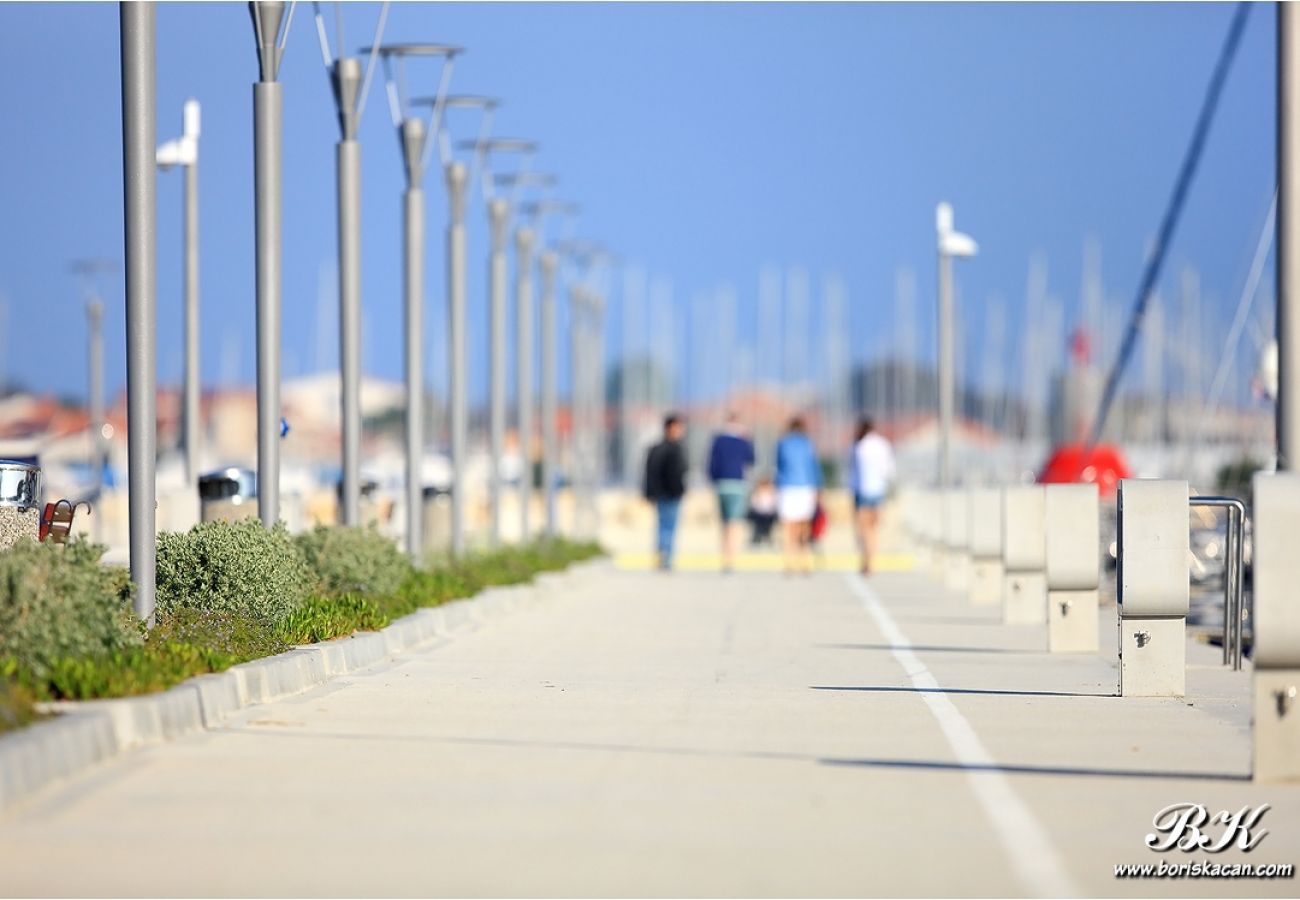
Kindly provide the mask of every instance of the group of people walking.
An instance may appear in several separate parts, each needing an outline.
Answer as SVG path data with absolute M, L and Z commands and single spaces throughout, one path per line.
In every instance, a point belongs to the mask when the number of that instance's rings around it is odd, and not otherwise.
M 814 568 L 813 545 L 827 522 L 822 500 L 823 476 L 820 462 L 802 416 L 792 418 L 776 446 L 774 477 L 762 479 L 751 493 L 749 476 L 756 460 L 753 442 L 745 434 L 738 416 L 732 412 L 710 444 L 707 473 L 716 493 L 721 527 L 722 567 L 726 573 L 734 570 L 744 519 L 753 522 L 755 542 L 770 530 L 774 521 L 780 521 L 785 571 L 808 573 Z M 858 421 L 849 460 L 850 484 L 854 500 L 854 524 L 864 575 L 872 570 L 880 508 L 895 478 L 892 447 L 867 417 Z M 647 453 L 643 495 L 656 507 L 656 549 L 659 568 L 669 571 L 673 566 L 675 537 L 682 499 L 686 492 L 689 466 L 684 445 L 685 422 L 673 413 L 665 418 L 663 437 Z

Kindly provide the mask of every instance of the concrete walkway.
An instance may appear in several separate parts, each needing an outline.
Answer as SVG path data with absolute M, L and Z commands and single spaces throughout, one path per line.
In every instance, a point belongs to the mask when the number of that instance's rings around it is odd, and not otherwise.
M 120 895 L 1055 895 L 1296 895 L 1296 880 L 1115 880 L 1115 864 L 1191 861 L 1300 863 L 1300 790 L 1249 783 L 1249 675 L 1220 670 L 1215 651 L 1195 645 L 1187 701 L 1117 699 L 1114 656 L 1050 657 L 1041 628 L 1008 628 L 916 575 L 784 577 L 765 573 L 663 575 L 612 571 L 597 583 L 454 637 L 448 642 L 293 699 L 252 709 L 220 730 L 134 753 L 38 795 L 0 820 L 0 893 Z M 1202 802 L 1214 811 L 1271 803 L 1260 824 L 1271 832 L 1253 852 L 1155 854 L 1143 844 L 1157 810 L 1177 802 Z M 1104 611 L 1103 638 L 1114 641 L 1113 609 Z

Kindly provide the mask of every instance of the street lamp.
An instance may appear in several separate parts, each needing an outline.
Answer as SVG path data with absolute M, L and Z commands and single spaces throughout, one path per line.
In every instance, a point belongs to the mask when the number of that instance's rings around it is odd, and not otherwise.
M 341 456 L 342 481 L 340 494 L 341 522 L 345 525 L 359 525 L 361 416 L 360 412 L 361 276 L 361 236 L 360 219 L 361 197 L 361 150 L 357 136 L 378 55 L 377 51 L 386 22 L 389 4 L 385 1 L 381 6 L 372 46 L 368 49 L 369 61 L 363 72 L 359 58 L 346 56 L 333 60 L 319 4 L 315 16 L 322 59 L 331 83 L 341 134 L 336 147 L 336 171 L 338 238 Z M 340 20 L 337 41 L 342 54 L 343 33 Z
M 969 236 L 953 229 L 953 210 L 950 204 L 941 201 L 936 210 L 936 221 L 938 268 L 939 369 L 939 406 L 940 428 L 939 483 L 941 488 L 950 488 L 952 480 L 951 438 L 954 401 L 954 340 L 952 286 L 952 259 L 974 257 L 978 251 L 978 244 Z
M 510 208 L 507 200 L 494 194 L 488 168 L 491 155 L 500 152 L 522 153 L 529 159 L 538 147 L 534 142 L 512 138 L 484 138 L 476 141 L 461 142 L 462 148 L 472 150 L 481 161 L 491 240 L 489 259 L 490 368 L 489 395 L 491 541 L 495 545 L 502 541 L 501 498 L 503 485 L 502 470 L 506 417 L 506 370 L 505 355 L 506 333 L 506 238 Z
M 198 141 L 200 134 L 200 103 L 190 98 L 183 106 L 183 128 L 181 137 L 165 142 L 156 149 L 156 163 L 164 172 L 177 165 L 185 169 L 184 196 L 184 306 L 183 329 L 184 367 L 182 395 L 182 444 L 184 448 L 186 482 L 192 492 L 197 490 L 199 445 L 200 389 L 199 346 L 199 264 L 198 241 Z
M 547 249 L 539 255 L 540 282 L 541 396 L 542 472 L 545 505 L 545 534 L 554 540 L 559 533 L 556 497 L 558 470 L 556 331 L 556 283 L 559 260 L 556 251 Z M 532 229 L 539 245 L 543 245 L 545 216 L 552 214 L 576 216 L 579 210 L 575 204 L 549 199 L 521 204 L 521 211 L 530 218 Z
M 517 423 L 521 465 L 519 492 L 521 540 L 527 541 L 531 533 L 530 510 L 532 491 L 531 441 L 533 429 L 533 251 L 536 238 L 535 229 L 522 222 L 515 229 L 516 267 L 517 403 Z M 522 188 L 531 185 L 551 187 L 557 183 L 556 176 L 544 173 L 526 171 L 514 173 L 500 173 L 495 176 L 495 184 L 512 188 L 516 196 Z
M 393 123 L 397 130 L 406 179 L 403 220 L 404 236 L 404 275 L 406 410 L 406 468 L 407 552 L 415 562 L 423 556 L 423 461 L 424 439 L 423 414 L 424 388 L 423 362 L 424 248 L 424 197 L 422 184 L 432 146 L 432 140 L 441 127 L 442 103 L 459 48 L 441 44 L 406 44 L 380 46 L 375 53 L 383 62 Z M 437 95 L 431 105 L 428 124 L 412 111 L 413 103 L 404 102 L 401 87 L 406 81 L 405 65 L 412 57 L 441 61 Z
M 117 274 L 118 263 L 105 259 L 74 260 L 69 269 L 81 279 L 87 320 L 87 353 L 89 436 L 88 460 L 94 483 L 94 501 L 99 504 L 103 488 L 103 478 L 107 455 L 104 386 L 103 303 L 97 283 L 98 276 Z M 100 540 L 100 515 L 91 517 L 93 540 Z
M 279 521 L 280 427 L 280 367 L 282 278 L 281 268 L 283 87 L 277 80 L 294 8 L 291 2 L 286 18 L 284 2 L 253 2 L 249 3 L 259 62 L 259 79 L 254 85 L 254 152 L 257 381 L 257 440 L 258 500 L 261 522 L 270 529 Z
M 440 123 L 436 135 L 448 190 L 449 214 L 447 237 L 449 404 L 452 466 L 452 552 L 457 556 L 465 551 L 465 515 L 467 431 L 468 419 L 467 410 L 465 338 L 465 277 L 466 255 L 465 230 L 465 202 L 469 173 L 463 162 L 453 159 L 447 127 Z M 500 102 L 494 98 L 476 95 L 452 95 L 413 101 L 444 109 L 477 109 L 481 111 L 480 140 L 485 139 L 490 129 L 493 114 Z
M 152 1 L 120 4 L 120 50 L 122 117 L 128 421 L 129 549 L 131 577 L 135 587 L 133 600 L 135 613 L 150 626 L 154 622 L 156 573 L 156 283 L 156 10 Z

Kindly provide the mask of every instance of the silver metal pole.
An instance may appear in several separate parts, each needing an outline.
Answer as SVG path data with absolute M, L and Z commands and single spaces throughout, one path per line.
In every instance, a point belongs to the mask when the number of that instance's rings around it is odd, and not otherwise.
M 505 199 L 497 198 L 488 202 L 488 215 L 491 239 L 489 260 L 490 342 L 489 426 L 490 432 L 490 507 L 491 525 L 490 536 L 493 546 L 502 542 L 501 506 L 503 481 L 502 470 L 506 421 L 506 373 L 505 368 L 507 263 L 506 258 L 506 231 L 509 208 Z
M 585 493 L 586 465 L 585 452 L 585 354 L 583 344 L 583 322 L 585 302 L 584 291 L 581 285 L 572 285 L 569 292 L 569 355 L 570 377 L 570 434 L 568 459 L 569 489 L 573 510 L 572 531 L 574 535 L 582 535 L 581 519 L 583 503 L 581 495 Z
M 450 211 L 447 239 L 448 314 L 450 419 L 452 466 L 452 551 L 458 556 L 466 550 L 465 533 L 467 422 L 465 320 L 465 272 L 466 252 L 464 214 L 467 171 L 463 163 L 453 162 L 445 168 Z
M 1295 44 L 1299 12 L 1288 4 L 1278 4 L 1278 146 L 1277 155 L 1279 195 L 1277 215 L 1277 275 L 1276 324 L 1278 348 L 1278 388 L 1276 404 L 1278 470 L 1300 469 L 1300 230 L 1295 220 L 1300 208 L 1300 181 L 1296 159 L 1300 152 L 1300 53 Z
M 534 235 L 530 229 L 521 227 L 515 231 L 516 259 L 517 389 L 518 419 L 517 423 L 521 465 L 519 489 L 521 540 L 527 542 L 530 537 L 530 510 L 533 482 L 532 457 L 533 411 L 533 309 L 532 250 Z
M 938 256 L 938 377 L 940 434 L 938 470 L 940 488 L 949 488 L 952 483 L 951 434 L 953 422 L 954 384 L 954 347 L 952 293 L 952 258 L 941 250 Z
M 87 302 L 86 308 L 88 324 L 89 401 L 91 437 L 91 466 L 95 488 L 95 501 L 97 505 L 102 500 L 103 476 L 106 457 L 104 397 L 103 383 L 104 373 L 103 332 L 102 328 L 103 304 L 99 297 L 93 295 Z M 92 540 L 98 541 L 102 539 L 101 515 L 91 515 Z
M 266 528 L 279 522 L 280 427 L 281 271 L 283 87 L 276 80 L 281 55 L 277 42 L 285 3 L 256 2 L 250 4 L 260 61 L 260 80 L 254 84 L 254 165 L 256 265 L 256 350 L 257 354 L 258 494 L 260 517 Z
M 121 83 L 122 97 L 128 420 L 129 533 L 131 578 L 135 586 L 134 609 L 139 617 L 152 625 L 155 611 L 156 319 L 156 12 L 153 2 L 125 2 L 120 4 Z
M 541 284 L 541 412 L 543 489 L 545 498 L 546 535 L 553 539 L 559 535 L 556 488 L 558 443 L 557 439 L 556 306 L 556 274 L 558 262 L 555 253 L 548 251 L 541 253 L 539 260 Z
M 422 158 L 425 138 L 424 122 L 411 116 L 402 123 L 402 145 L 407 175 L 407 186 L 404 197 L 404 268 L 406 423 L 406 504 L 407 514 L 406 547 L 412 560 L 418 562 L 423 555 L 423 492 L 422 467 L 424 444 L 423 408 L 424 403 L 423 347 L 424 249 L 424 206 Z
M 608 460 L 606 444 L 606 399 L 604 379 L 604 315 L 606 300 L 604 295 L 598 293 L 591 298 L 592 304 L 590 327 L 590 429 L 592 456 L 587 495 L 589 538 L 595 540 L 600 534 L 599 496 L 605 482 Z
M 413 561 L 418 561 L 423 554 L 423 497 L 422 464 L 424 444 L 423 409 L 423 290 L 424 196 L 422 188 L 413 185 L 406 190 L 404 209 L 406 279 L 405 284 L 406 375 L 407 389 L 406 458 L 407 550 Z
M 362 77 L 362 66 L 356 58 L 345 57 L 336 61 L 332 75 L 338 103 L 342 137 L 336 148 L 339 258 L 338 262 L 339 296 L 340 396 L 342 455 L 341 520 L 344 525 L 360 525 L 360 472 L 361 417 L 360 410 L 361 331 L 361 148 L 356 138 L 357 130 L 356 101 Z
M 199 334 L 198 162 L 197 155 L 185 168 L 184 225 L 185 298 L 184 321 L 184 343 L 183 428 L 187 485 L 190 491 L 197 490 L 200 447 L 200 396 L 201 392 Z

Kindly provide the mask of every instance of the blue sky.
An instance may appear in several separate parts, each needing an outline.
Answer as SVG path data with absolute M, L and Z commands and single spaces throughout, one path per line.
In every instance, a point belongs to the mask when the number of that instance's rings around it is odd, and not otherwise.
M 560 194 L 584 206 L 578 231 L 672 282 L 680 317 L 700 292 L 733 285 L 744 322 L 753 323 L 761 265 L 803 266 L 818 297 L 822 275 L 839 272 L 847 285 L 854 359 L 885 353 L 894 334 L 894 277 L 901 266 L 916 271 L 921 336 L 932 329 L 934 205 L 951 200 L 959 227 L 980 241 L 981 255 L 958 266 L 968 365 L 978 368 L 991 296 L 1004 298 L 1012 343 L 1022 322 L 1028 261 L 1037 252 L 1048 260 L 1050 289 L 1076 318 L 1085 238 L 1099 241 L 1107 302 L 1126 311 L 1231 14 L 1231 5 L 520 4 L 394 4 L 386 40 L 451 42 L 468 49 L 455 68 L 452 90 L 501 96 L 495 131 L 541 141 L 536 167 L 561 174 Z M 116 4 L 0 4 L 0 91 L 7 118 L 0 153 L 0 290 L 9 299 L 1 365 L 5 376 L 60 393 L 84 393 L 84 315 L 69 259 L 122 256 L 120 101 Z M 185 97 L 202 101 L 202 373 L 208 384 L 254 376 L 251 97 L 256 53 L 244 3 L 159 4 L 159 140 L 177 135 Z M 1171 298 L 1183 265 L 1200 270 L 1208 336 L 1227 330 L 1274 184 L 1274 7 L 1255 6 L 1161 286 Z M 299 5 L 280 78 L 285 84 L 285 375 L 313 370 L 323 341 L 328 366 L 336 361 L 334 300 L 318 323 L 320 281 L 335 255 L 334 145 L 338 129 L 307 3 Z M 363 125 L 365 370 L 400 379 L 400 169 L 397 145 L 382 93 L 373 92 Z M 159 174 L 159 371 L 164 382 L 179 378 L 181 175 Z M 442 384 L 444 192 L 430 176 L 427 281 L 431 381 Z M 469 234 L 472 380 L 484 394 L 486 229 L 476 197 Z M 121 278 L 106 281 L 109 389 L 125 380 Z M 368 43 L 378 5 L 345 6 L 349 46 Z M 617 351 L 617 302 L 607 344 Z M 50 365 L 52 347 L 68 353 L 67 363 Z M 753 343 L 752 324 L 741 324 L 739 341 Z

